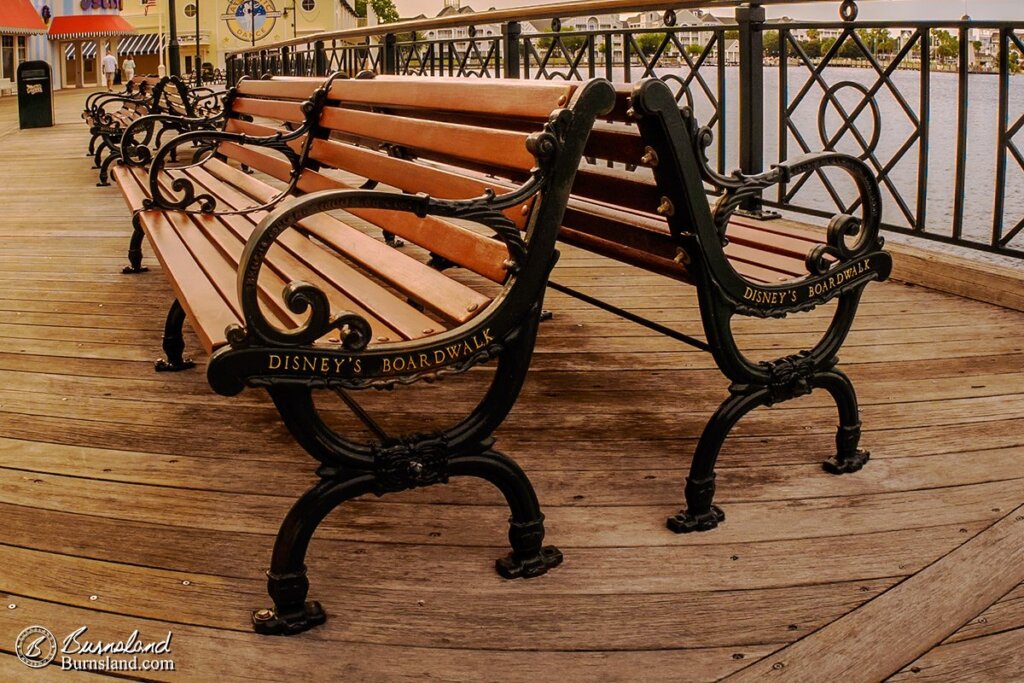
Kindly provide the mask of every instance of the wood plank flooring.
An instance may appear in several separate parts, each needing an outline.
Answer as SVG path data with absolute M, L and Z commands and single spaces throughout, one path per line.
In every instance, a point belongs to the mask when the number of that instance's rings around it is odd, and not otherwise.
M 517 459 L 532 477 L 547 516 L 548 540 L 566 552 L 565 565 L 535 581 L 502 582 L 490 566 L 505 546 L 505 511 L 495 490 L 473 481 L 347 504 L 324 524 L 309 553 L 310 592 L 331 614 L 327 625 L 295 638 L 261 638 L 249 632 L 248 610 L 266 605 L 264 574 L 277 528 L 291 504 L 314 480 L 314 463 L 286 433 L 266 396 L 253 390 L 228 400 L 209 390 L 195 337 L 187 338 L 200 369 L 175 375 L 153 373 L 171 290 L 147 251 L 151 273 L 121 276 L 131 221 L 116 188 L 96 188 L 79 113 L 84 93 L 60 93 L 56 128 L 18 132 L 11 98 L 0 100 L 0 494 L 0 680 L 63 680 L 54 667 L 33 673 L 13 656 L 16 634 L 35 623 L 64 635 L 86 624 L 94 639 L 123 639 L 135 629 L 154 640 L 172 631 L 176 672 L 132 672 L 144 680 L 477 681 L 703 681 L 768 672 L 783 680 L 815 680 L 773 665 L 795 652 L 807 672 L 843 669 L 836 657 L 850 624 L 857 625 L 856 656 L 873 661 L 869 677 L 904 681 L 1011 680 L 1024 678 L 1024 584 L 1018 585 L 1020 507 L 1024 502 L 1024 314 L 896 282 L 870 287 L 841 360 L 858 388 L 871 463 L 857 475 L 832 478 L 819 468 L 833 445 L 834 406 L 821 394 L 755 413 L 743 420 L 722 452 L 717 483 L 728 522 L 712 533 L 676 537 L 664 528 L 664 518 L 679 509 L 688 460 L 703 425 L 725 395 L 726 384 L 709 357 L 553 291 L 545 302 L 555 318 L 545 323 L 523 398 L 499 433 L 498 447 Z M 553 279 L 692 334 L 701 332 L 693 292 L 667 280 L 567 248 Z M 395 427 L 415 425 L 469 407 L 490 374 L 485 368 L 458 380 L 367 396 L 367 405 Z M 768 359 L 805 347 L 824 326 L 829 310 L 782 321 L 739 321 L 737 335 L 752 355 Z M 899 653 L 892 653 L 888 625 L 911 613 L 930 626 L 902 631 Z M 957 581 L 930 583 L 931 574 L 951 567 Z M 343 426 L 350 421 L 339 404 L 328 415 Z M 973 566 L 983 557 L 1015 566 Z

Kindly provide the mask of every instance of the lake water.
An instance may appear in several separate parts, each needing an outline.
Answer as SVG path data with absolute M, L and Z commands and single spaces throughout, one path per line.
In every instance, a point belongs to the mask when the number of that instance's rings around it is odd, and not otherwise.
M 988 74 L 972 74 L 969 78 L 968 136 L 963 237 L 985 243 L 991 241 L 995 198 L 998 108 L 998 78 Z M 954 73 L 933 73 L 930 77 L 931 106 L 926 116 L 930 126 L 926 231 L 951 235 L 957 151 L 957 128 L 958 76 Z M 880 118 L 879 142 L 874 153 L 884 166 L 914 133 L 915 126 L 887 85 L 876 96 Z M 765 67 L 765 166 L 779 160 L 779 75 L 777 67 Z M 818 132 L 818 112 L 825 90 L 815 84 L 793 112 L 792 120 L 813 152 L 824 147 Z M 903 198 L 912 214 L 916 216 L 918 172 L 918 144 L 915 140 L 907 153 L 889 172 L 893 187 Z M 1004 233 L 1024 219 L 1024 170 L 1008 154 Z M 737 167 L 738 143 L 738 68 L 726 69 L 727 171 Z M 891 79 L 916 116 L 920 117 L 920 74 L 915 71 L 897 71 Z M 871 88 L 878 79 L 873 69 L 830 67 L 823 74 L 829 86 L 846 80 Z M 796 204 L 829 210 L 835 207 L 820 181 L 812 179 L 793 200 Z M 1010 86 L 1010 126 L 1024 113 L 1024 76 L 1014 76 Z M 883 186 L 885 221 L 905 228 L 910 224 L 894 199 L 892 189 Z M 792 102 L 810 76 L 805 67 L 789 65 L 788 102 Z M 707 122 L 714 110 L 696 83 L 690 87 L 699 121 Z M 875 124 L 870 108 L 866 108 L 855 120 L 865 139 L 871 139 Z M 849 86 L 838 93 L 845 110 L 851 112 L 864 96 Z M 836 147 L 841 151 L 860 155 L 864 150 L 848 132 Z M 787 155 L 791 158 L 803 152 L 790 132 Z M 839 129 L 839 116 L 833 112 L 826 118 L 829 133 Z M 711 90 L 715 91 L 715 67 L 703 69 Z M 1022 267 L 1021 258 L 994 258 L 998 261 Z M 685 74 L 687 70 L 664 68 L 657 75 Z M 1019 234 L 1010 245 L 1024 250 L 1024 234 Z M 1024 148 L 1024 132 L 1015 139 Z M 946 247 L 929 242 L 929 248 L 942 249 Z

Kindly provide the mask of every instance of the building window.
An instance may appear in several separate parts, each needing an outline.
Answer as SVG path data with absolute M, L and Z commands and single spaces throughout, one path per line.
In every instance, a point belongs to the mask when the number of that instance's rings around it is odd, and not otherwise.
M 301 5 L 302 9 L 306 12 L 310 12 L 314 10 L 316 6 L 316 0 L 302 0 Z
M 195 17 L 197 13 L 197 9 L 195 3 L 190 3 L 185 6 L 184 11 L 185 15 L 190 18 Z
M 0 42 L 0 78 L 14 80 L 15 76 L 14 61 L 14 36 L 5 35 Z
M 18 52 L 18 59 L 19 63 L 27 61 L 27 36 L 20 36 L 17 38 Z

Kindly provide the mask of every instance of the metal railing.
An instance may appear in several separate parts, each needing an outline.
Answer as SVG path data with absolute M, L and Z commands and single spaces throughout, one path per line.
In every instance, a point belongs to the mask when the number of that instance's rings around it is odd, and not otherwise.
M 693 107 L 700 121 L 716 132 L 716 145 L 710 151 L 720 172 L 736 166 L 745 173 L 759 173 L 768 164 L 807 152 L 833 148 L 857 155 L 873 168 L 885 195 L 886 230 L 1024 259 L 1024 156 L 1016 140 L 1024 125 L 1024 76 L 1015 75 L 1024 62 L 1024 22 L 962 21 L 859 22 L 854 0 L 830 1 L 840 12 L 839 22 L 769 22 L 761 4 L 720 1 L 714 7 L 735 6 L 733 17 L 724 18 L 665 9 L 656 27 L 600 27 L 600 10 L 618 13 L 697 5 L 690 1 L 648 3 L 594 0 L 530 8 L 530 16 L 512 18 L 506 10 L 321 34 L 232 54 L 228 60 L 228 81 L 269 75 L 322 76 L 339 70 L 353 76 L 362 71 L 421 76 L 584 80 L 598 76 L 624 83 L 657 76 L 673 85 L 681 105 Z M 815 172 L 781 185 L 773 195 L 751 199 L 743 209 L 768 218 L 770 208 L 819 217 L 857 209 L 825 174 Z M 552 21 L 549 30 L 536 29 L 540 18 Z

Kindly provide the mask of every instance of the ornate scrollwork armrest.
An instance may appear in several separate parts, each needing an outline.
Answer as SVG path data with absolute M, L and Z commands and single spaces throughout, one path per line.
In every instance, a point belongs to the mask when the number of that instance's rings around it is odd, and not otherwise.
M 189 213 L 213 213 L 217 207 L 217 199 L 208 193 L 198 192 L 193 182 L 185 177 L 176 178 L 171 185 L 173 196 L 166 195 L 160 183 L 160 174 L 166 170 L 168 162 L 177 156 L 179 148 L 187 147 L 193 160 L 191 165 L 177 167 L 182 169 L 201 164 L 206 158 L 202 153 L 215 151 L 217 145 L 222 142 L 231 142 L 241 145 L 254 145 L 274 150 L 285 156 L 292 165 L 291 181 L 288 186 L 268 202 L 244 209 L 216 212 L 223 215 L 240 214 L 269 209 L 291 192 L 300 175 L 306 148 L 302 153 L 296 152 L 289 143 L 296 141 L 305 135 L 307 128 L 303 126 L 291 132 L 262 137 L 230 132 L 210 130 L 197 130 L 184 133 L 166 142 L 153 157 L 150 172 L 150 197 L 144 204 L 144 208 L 183 211 Z
M 509 267 L 510 271 L 525 259 L 528 247 L 514 223 L 502 212 L 521 203 L 542 189 L 542 175 L 537 174 L 517 190 L 498 196 L 489 191 L 480 197 L 464 200 L 438 200 L 423 194 L 409 194 L 368 190 L 327 190 L 306 195 L 276 209 L 259 224 L 248 240 L 239 268 L 238 289 L 245 327 L 233 326 L 227 330 L 227 338 L 232 347 L 244 347 L 255 343 L 282 346 L 308 345 L 330 333 L 338 330 L 343 348 L 359 351 L 370 341 L 370 326 L 364 319 L 354 314 L 332 315 L 327 295 L 315 285 L 301 281 L 289 283 L 282 296 L 289 309 L 296 313 L 310 312 L 307 322 L 294 330 L 282 330 L 266 319 L 258 300 L 258 279 L 268 253 L 280 235 L 314 214 L 339 210 L 368 209 L 413 213 L 421 218 L 430 215 L 473 221 L 490 228 L 506 245 L 510 252 Z
M 826 242 L 813 248 L 805 258 L 809 273 L 817 275 L 827 272 L 832 266 L 832 260 L 848 261 L 882 248 L 884 240 L 879 234 L 882 211 L 881 195 L 878 183 L 867 164 L 856 157 L 837 152 L 824 152 L 802 155 L 775 165 L 764 173 L 749 176 L 735 170 L 731 175 L 723 175 L 712 169 L 706 151 L 713 139 L 713 133 L 709 127 L 697 127 L 692 112 L 684 109 L 683 116 L 688 121 L 699 157 L 699 165 L 703 180 L 722 192 L 713 209 L 713 219 L 721 240 L 726 243 L 726 232 L 732 215 L 745 200 L 778 183 L 789 182 L 795 177 L 827 168 L 836 168 L 848 174 L 856 186 L 859 196 L 856 206 L 862 207 L 863 219 L 846 213 L 836 215 L 828 226 Z
M 124 131 L 121 142 L 121 155 L 123 163 L 133 166 L 145 166 L 153 160 L 153 154 L 150 146 L 158 126 L 181 133 L 205 130 L 212 131 L 219 127 L 222 122 L 222 117 L 202 118 L 190 118 L 164 114 L 150 114 L 135 120 Z

